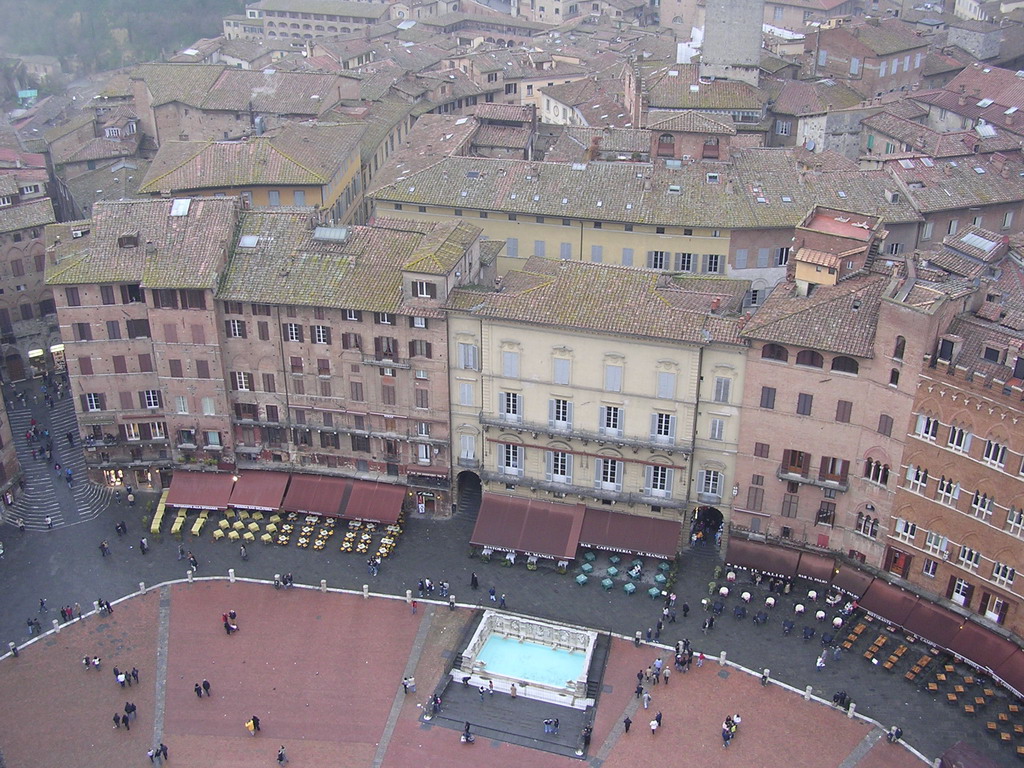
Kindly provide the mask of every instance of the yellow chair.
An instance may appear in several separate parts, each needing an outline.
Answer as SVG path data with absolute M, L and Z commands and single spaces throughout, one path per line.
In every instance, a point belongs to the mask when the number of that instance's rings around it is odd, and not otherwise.
M 272 544 L 273 538 L 270 533 L 265 533 L 259 538 L 263 544 Z
M 265 518 L 262 512 L 257 511 L 252 513 L 252 519 L 257 521 L 261 521 Z
M 247 542 L 255 542 L 255 536 L 252 532 L 246 531 L 242 538 Z
M 238 541 L 240 538 L 240 534 L 235 530 L 231 530 L 228 534 L 229 540 L 234 541 Z
M 259 524 L 255 522 L 252 522 L 247 526 L 249 531 L 255 534 L 260 530 Z
M 236 531 L 241 531 L 244 529 L 245 525 L 241 520 L 236 520 L 231 527 Z
M 271 523 L 266 526 L 266 531 L 271 534 L 277 533 L 278 529 L 277 524 Z
M 244 521 L 250 518 L 250 513 L 246 510 L 243 509 L 238 511 L 238 516 L 240 520 Z
M 234 519 L 235 515 L 233 510 L 229 509 L 226 509 L 224 513 L 226 520 L 230 520 Z
M 277 514 L 273 514 L 269 519 L 269 522 L 275 524 L 281 522 L 281 516 Z
M 230 524 L 228 520 L 224 519 L 223 519 L 219 521 L 218 525 L 221 530 L 225 530 L 225 529 L 229 528 Z
M 215 529 L 213 533 L 213 537 L 215 541 L 219 541 L 221 539 L 225 537 L 224 531 L 220 529 Z

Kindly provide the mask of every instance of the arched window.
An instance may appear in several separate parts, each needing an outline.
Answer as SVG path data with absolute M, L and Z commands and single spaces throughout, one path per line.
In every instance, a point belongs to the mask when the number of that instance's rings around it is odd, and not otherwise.
M 672 134 L 668 133 L 664 133 L 659 136 L 659 144 L 674 144 L 674 138 Z
M 893 358 L 897 360 L 903 360 L 905 351 L 906 341 L 905 337 L 897 335 L 894 348 Z
M 818 368 L 823 368 L 824 361 L 822 355 L 815 351 L 811 350 L 803 350 L 797 354 L 796 360 L 796 364 L 801 365 Z
M 891 369 L 889 382 L 890 386 L 897 386 L 899 382 L 900 376 L 900 371 L 895 368 Z
M 788 351 L 784 346 L 771 343 L 765 345 L 762 349 L 762 359 L 774 360 L 784 362 L 788 362 Z
M 855 374 L 859 373 L 859 365 L 856 360 L 845 356 L 840 356 L 833 359 L 831 365 L 831 369 L 834 371 Z
M 868 458 L 865 463 L 865 468 L 864 477 L 871 482 L 876 483 L 880 485 L 887 486 L 889 479 L 890 470 L 888 465 Z

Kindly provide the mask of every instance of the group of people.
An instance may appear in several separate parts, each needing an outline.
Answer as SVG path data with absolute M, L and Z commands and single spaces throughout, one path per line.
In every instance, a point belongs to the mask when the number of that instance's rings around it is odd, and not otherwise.
M 237 615 L 236 611 L 232 609 L 222 615 L 223 626 L 227 635 L 231 635 L 233 633 L 238 631 L 239 629 L 237 622 Z
M 435 586 L 431 579 L 425 578 L 418 581 L 418 593 L 420 598 L 433 596 L 435 590 Z M 440 585 L 440 597 L 444 598 L 448 596 L 450 591 L 450 584 L 446 581 L 442 581 Z
M 139 684 L 139 671 L 134 665 L 130 671 L 121 671 L 116 665 L 113 669 L 114 678 L 121 688 L 131 687 L 133 683 Z
M 124 713 L 123 715 L 119 712 L 115 712 L 113 719 L 115 729 L 119 728 L 123 725 L 127 731 L 130 731 L 131 724 L 136 718 L 137 707 L 131 702 L 126 702 L 123 709 Z
M 728 748 L 731 741 L 737 734 L 741 719 L 739 714 L 727 715 L 723 723 L 722 728 L 723 747 Z

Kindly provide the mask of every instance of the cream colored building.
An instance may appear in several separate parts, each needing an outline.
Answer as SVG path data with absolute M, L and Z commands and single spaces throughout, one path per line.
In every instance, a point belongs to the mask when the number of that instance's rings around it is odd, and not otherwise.
M 671 279 L 649 271 L 586 263 L 561 263 L 535 257 L 502 278 L 496 291 L 454 290 L 448 305 L 453 470 L 459 496 L 483 491 L 481 519 L 501 517 L 510 496 L 529 499 L 564 510 L 591 508 L 674 523 L 673 555 L 682 536 L 688 536 L 691 510 L 705 504 L 728 516 L 739 427 L 738 420 L 744 357 L 736 316 L 748 285 L 745 281 L 695 278 Z M 529 547 L 508 547 L 529 554 Z

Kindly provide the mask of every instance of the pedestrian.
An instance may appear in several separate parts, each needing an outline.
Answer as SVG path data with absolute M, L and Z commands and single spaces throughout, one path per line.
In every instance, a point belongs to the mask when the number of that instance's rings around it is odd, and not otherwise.
M 120 729 L 121 723 L 121 717 L 120 713 L 116 713 L 113 717 L 114 727 L 116 729 Z
M 412 600 L 411 603 L 411 612 L 412 614 L 416 614 L 418 605 L 416 600 Z
M 677 615 L 676 610 L 673 608 L 669 610 L 669 619 L 668 623 L 676 623 L 677 619 Z
M 643 706 L 645 710 L 649 708 L 649 705 L 652 699 L 650 692 L 644 691 L 642 698 L 643 702 Z
M 127 495 L 127 500 L 129 504 L 130 507 L 133 507 L 135 503 L 135 496 L 133 493 L 129 492 Z
M 558 718 L 554 718 L 552 724 L 553 728 L 552 729 L 552 733 L 557 734 L 558 734 L 559 724 L 559 720 Z
M 161 743 L 159 746 L 159 750 L 161 754 L 163 760 L 168 760 L 169 758 L 168 748 L 165 744 Z
M 489 596 L 490 602 L 496 602 L 496 590 L 493 586 L 488 589 Z
M 208 680 L 204 679 L 202 682 L 202 688 L 208 698 L 211 694 L 210 693 L 211 686 Z
M 655 719 L 660 727 L 662 723 L 662 714 L 660 711 L 655 715 Z
M 285 747 L 282 745 L 279 750 L 277 756 L 277 762 L 281 765 L 288 763 L 289 761 L 285 751 Z
M 155 749 L 150 748 L 147 752 L 147 756 L 149 757 L 151 763 L 155 763 L 155 757 L 160 753 Z
M 822 654 L 816 659 L 816 669 L 820 670 L 825 668 L 826 662 L 827 653 L 827 649 L 822 652 Z
M 82 611 L 80 603 L 76 601 L 73 606 L 75 618 L 81 619 L 82 615 Z
M 40 598 L 39 603 L 40 607 L 39 609 L 41 613 L 45 613 L 48 609 L 47 610 L 46 598 Z
M 48 529 L 52 529 L 53 527 L 53 522 L 51 516 L 47 515 L 45 518 L 45 522 Z
M 145 555 L 148 551 L 149 546 L 148 543 L 148 539 L 144 536 L 140 541 L 140 549 L 142 554 Z
M 653 630 L 650 626 L 646 632 L 646 639 L 647 643 L 652 641 L 652 636 Z
M 482 684 L 479 688 L 479 694 L 481 703 L 484 699 L 484 695 L 486 691 L 486 689 Z
M 500 597 L 499 608 L 502 609 L 506 609 L 507 605 L 506 604 L 506 596 L 503 592 Z
M 493 680 L 489 680 L 488 683 L 488 689 L 489 695 L 493 697 L 494 691 L 494 687 Z
M 109 547 L 108 542 L 105 540 L 100 543 L 99 547 L 101 552 L 102 557 L 106 557 L 109 552 Z
M 644 670 L 641 669 L 637 674 L 636 676 L 638 681 L 638 683 L 642 683 L 644 680 Z
M 730 741 L 732 737 L 732 732 L 728 726 L 723 726 L 722 732 L 723 746 L 724 748 L 728 748 Z
M 25 523 L 23 519 L 19 518 L 17 522 L 18 527 L 20 532 L 23 533 L 26 531 L 26 527 Z
M 408 681 L 409 679 L 408 677 L 404 677 L 402 681 L 403 693 L 407 695 L 409 691 Z
M 198 562 L 196 558 L 191 551 L 188 551 L 188 559 L 190 563 L 192 570 L 198 570 Z
M 698 656 L 697 667 L 699 668 L 703 666 L 705 660 L 705 656 L 703 652 L 701 652 Z
M 251 718 L 244 723 L 245 728 L 247 729 L 251 736 L 255 737 L 256 733 L 255 732 L 255 724 Z
M 659 727 L 659 722 L 655 719 L 650 720 L 650 727 L 652 735 L 654 735 Z
M 512 683 L 510 689 L 510 693 L 511 697 L 513 700 L 517 698 L 517 688 L 515 683 Z
M 638 683 L 635 689 L 635 698 L 640 699 L 643 694 L 644 690 L 642 683 Z
M 90 667 L 90 657 L 87 655 L 83 657 L 83 665 L 86 671 L 88 671 Z M 115 670 L 116 672 L 116 667 Z
M 185 559 L 185 549 L 183 544 L 179 543 L 178 546 L 178 556 L 177 558 L 179 561 Z
M 425 583 L 423 579 L 420 579 L 417 586 L 419 598 L 423 598 L 425 595 Z
M 125 688 L 126 684 L 127 677 L 126 677 L 125 673 L 115 670 L 116 674 L 115 677 L 121 688 Z
M 479 586 L 479 580 L 477 575 L 474 571 L 471 575 L 471 587 L 473 590 L 477 590 Z
M 683 619 L 687 618 L 690 608 L 687 602 L 684 601 L 682 607 Z
M 69 431 L 66 436 L 67 441 L 69 445 L 74 445 L 74 436 L 73 432 Z
M 137 707 L 131 702 L 126 702 L 125 708 L 132 721 L 136 718 L 136 713 Z
M 632 721 L 627 714 L 623 721 L 624 731 L 627 734 L 629 732 Z
M 133 667 L 131 671 L 131 676 L 137 685 L 139 681 L 139 672 L 137 668 Z
M 842 650 L 841 646 L 837 645 L 833 648 L 833 660 L 837 662 L 840 658 Z
M 544 729 L 544 733 L 546 734 L 552 732 L 552 725 L 553 721 L 550 719 L 546 719 L 543 721 Z
M 668 685 L 671 671 L 669 667 L 666 667 L 663 672 L 663 676 L 665 685 Z
M 200 684 L 196 683 L 194 686 L 194 691 L 198 698 L 202 699 L 203 695 L 203 690 Z

